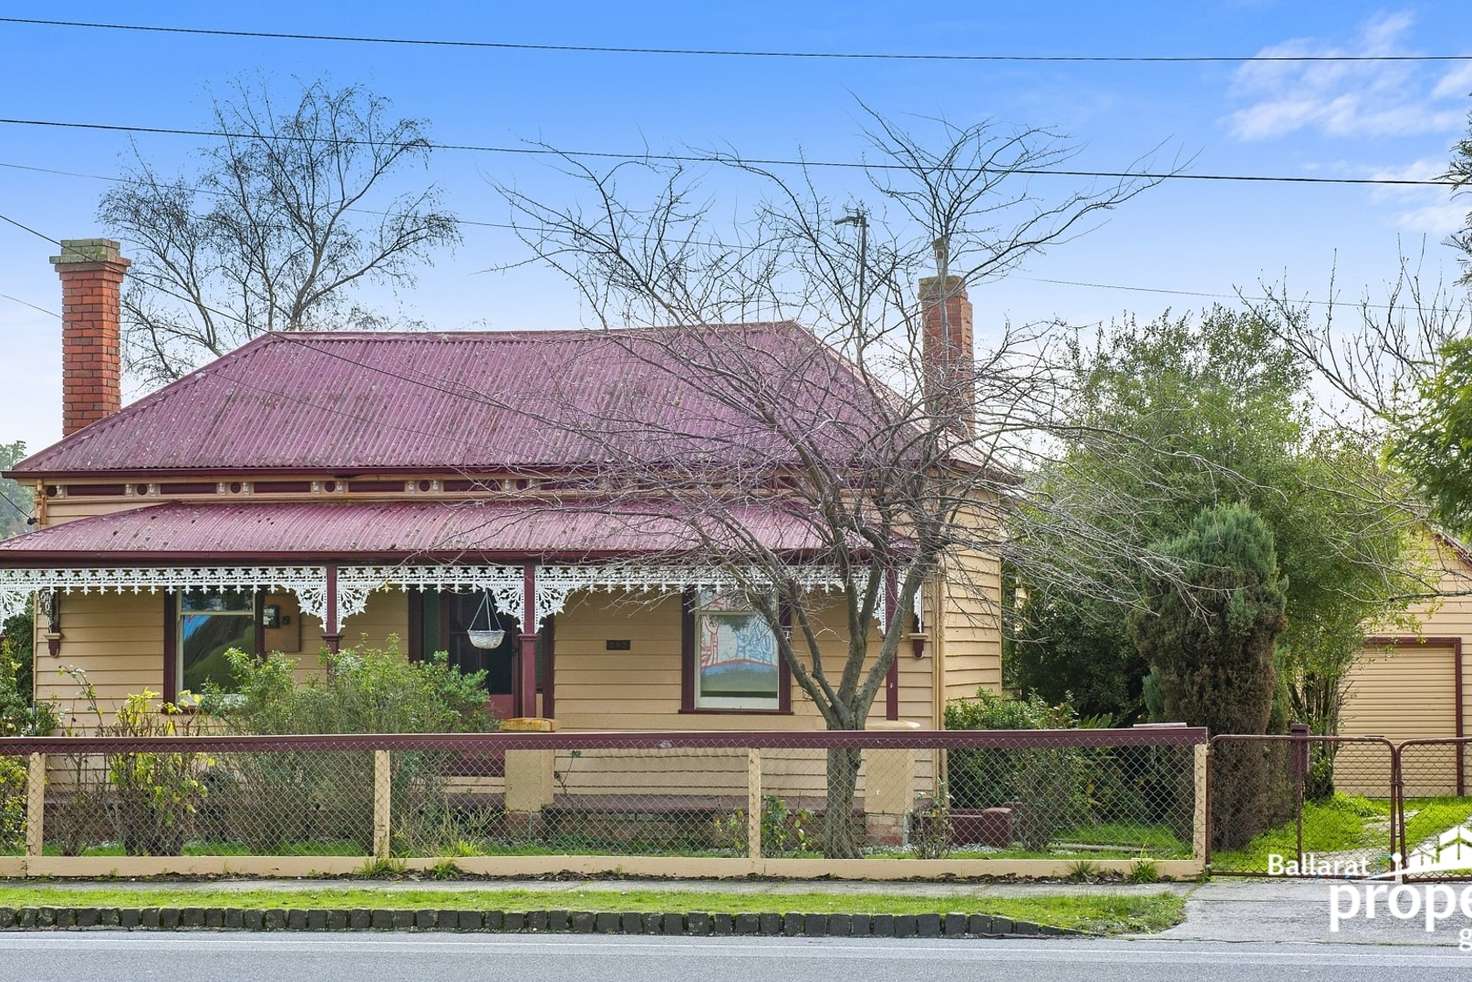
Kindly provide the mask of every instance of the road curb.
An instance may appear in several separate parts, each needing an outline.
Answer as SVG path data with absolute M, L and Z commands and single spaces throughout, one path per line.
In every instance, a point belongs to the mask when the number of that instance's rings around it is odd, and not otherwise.
M 0 908 L 0 930 L 86 930 L 304 932 L 443 932 L 605 934 L 687 936 L 767 936 L 920 938 L 997 938 L 1077 936 L 1078 932 L 990 915 L 954 913 L 894 914 L 815 913 L 599 912 L 556 909 L 531 911 L 332 908 L 259 909 L 226 907 L 140 908 L 29 906 Z

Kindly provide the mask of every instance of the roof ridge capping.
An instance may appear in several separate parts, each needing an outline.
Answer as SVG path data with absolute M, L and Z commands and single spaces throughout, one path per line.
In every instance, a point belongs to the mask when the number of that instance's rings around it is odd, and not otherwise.
M 436 340 L 488 340 L 560 337 L 591 338 L 619 335 L 709 330 L 726 332 L 781 329 L 797 329 L 816 337 L 804 324 L 794 319 L 777 320 L 717 322 L 697 324 L 673 324 L 548 328 L 393 330 L 324 330 L 277 332 L 258 336 L 252 342 L 268 339 L 290 343 L 294 339 L 338 341 L 371 339 L 391 341 Z M 209 364 L 211 365 L 243 349 L 236 349 Z M 210 367 L 206 365 L 194 371 L 198 372 Z

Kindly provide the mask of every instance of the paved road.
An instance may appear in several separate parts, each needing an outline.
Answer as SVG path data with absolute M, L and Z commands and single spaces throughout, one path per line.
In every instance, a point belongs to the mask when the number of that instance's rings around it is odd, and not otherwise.
M 282 982 L 414 982 L 443 978 L 491 978 L 557 982 L 638 979 L 642 982 L 723 982 L 780 977 L 783 982 L 830 982 L 837 975 L 869 982 L 911 982 L 918 977 L 938 982 L 1030 979 L 1039 982 L 1179 982 L 1231 982 L 1266 979 L 1349 982 L 1409 978 L 1427 982 L 1469 978 L 1472 955 L 1449 948 L 1140 941 L 932 941 L 640 938 L 414 935 L 166 935 L 87 932 L 0 934 L 0 979 L 35 982 L 87 979 L 186 979 L 195 982 L 272 979 Z

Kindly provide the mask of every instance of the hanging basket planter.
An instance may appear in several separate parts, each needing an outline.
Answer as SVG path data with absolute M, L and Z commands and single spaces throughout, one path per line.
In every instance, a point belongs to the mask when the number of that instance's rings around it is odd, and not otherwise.
M 467 635 L 470 642 L 475 648 L 485 650 L 492 650 L 501 646 L 504 640 L 505 630 L 480 630 L 472 629 L 467 631 Z
M 467 632 L 468 639 L 475 648 L 483 650 L 494 650 L 502 645 L 506 631 L 496 628 L 497 621 L 491 607 L 491 594 L 487 590 Z M 483 614 L 485 618 L 485 628 L 476 628 L 476 622 L 480 620 Z

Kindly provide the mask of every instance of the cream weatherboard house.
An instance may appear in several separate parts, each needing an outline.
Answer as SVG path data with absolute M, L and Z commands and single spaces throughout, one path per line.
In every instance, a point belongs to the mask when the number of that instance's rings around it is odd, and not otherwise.
M 1466 736 L 1466 720 L 1472 708 L 1467 682 L 1472 669 L 1472 557 L 1464 543 L 1439 532 L 1426 538 L 1429 577 L 1436 581 L 1437 598 L 1413 603 L 1407 612 L 1408 627 L 1379 631 L 1368 638 L 1351 678 L 1340 727 L 1342 735 L 1381 735 L 1397 743 L 1409 740 L 1458 738 Z M 1471 761 L 1463 760 L 1457 770 L 1456 794 L 1463 794 L 1468 784 Z M 1457 748 L 1459 759 L 1467 756 L 1463 749 Z
M 8 476 L 34 489 L 36 530 L 0 543 L 0 616 L 36 604 L 36 696 L 66 700 L 76 693 L 60 666 L 84 668 L 107 707 L 145 688 L 172 699 L 209 681 L 229 682 L 221 654 L 229 648 L 291 654 L 310 672 L 324 647 L 397 644 L 409 659 L 444 649 L 461 668 L 487 671 L 487 698 L 503 716 L 540 717 L 564 730 L 819 729 L 823 719 L 789 678 L 760 619 L 723 606 L 720 570 L 650 559 L 669 555 L 678 522 L 663 522 L 657 498 L 637 526 L 611 521 L 559 494 L 559 475 L 579 466 L 584 446 L 503 406 L 570 375 L 589 404 L 603 404 L 637 383 L 643 400 L 698 416 L 701 396 L 671 372 L 651 383 L 647 366 L 597 332 L 267 334 L 128 406 L 120 406 L 119 293 L 128 264 L 109 240 L 73 240 L 53 260 L 63 283 L 64 440 L 18 463 Z M 1000 685 L 1000 629 L 990 612 L 1000 594 L 996 560 L 976 553 L 955 558 L 969 583 L 984 582 L 988 597 L 939 577 L 925 586 L 913 610 L 885 613 L 913 618 L 911 639 L 874 706 L 871 726 L 940 728 L 946 701 Z M 801 579 L 814 591 L 841 587 L 830 568 L 804 564 L 805 532 L 775 510 L 752 518 L 766 545 L 791 557 Z M 795 324 L 733 325 L 776 344 Z M 499 393 L 496 403 L 463 398 L 450 389 Z M 833 618 L 834 657 L 847 644 L 841 619 Z M 506 632 L 496 648 L 484 648 L 486 629 Z M 970 342 L 969 303 L 956 328 Z

